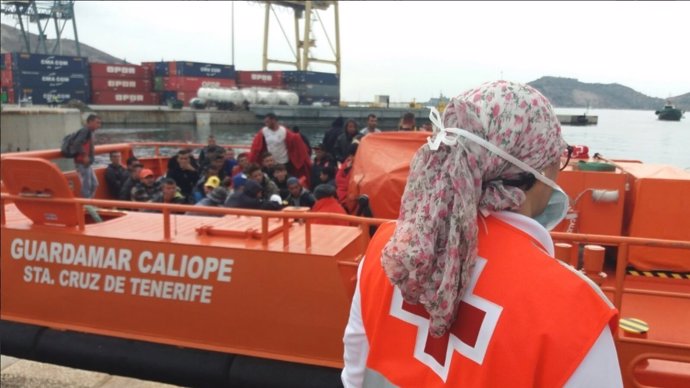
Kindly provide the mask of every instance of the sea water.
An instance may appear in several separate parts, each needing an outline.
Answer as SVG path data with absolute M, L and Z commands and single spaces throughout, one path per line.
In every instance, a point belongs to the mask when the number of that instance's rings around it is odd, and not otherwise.
M 680 121 L 659 121 L 653 111 L 635 110 L 591 109 L 586 114 L 599 117 L 597 125 L 581 126 L 563 126 L 563 136 L 570 145 L 585 145 L 589 147 L 591 157 L 598 152 L 606 158 L 639 160 L 645 163 L 655 163 L 668 164 L 690 170 L 690 113 Z M 97 140 L 99 144 L 142 141 L 164 141 L 205 143 L 208 134 L 213 133 L 220 144 L 249 144 L 258 129 L 262 124 L 258 118 L 256 125 L 215 125 L 210 128 L 196 129 L 194 125 L 171 125 L 164 128 L 160 127 L 142 126 L 126 128 L 116 126 L 99 130 Z M 312 145 L 320 143 L 327 128 L 300 122 L 283 122 L 289 126 L 298 125 L 302 133 L 306 135 Z M 585 114 L 585 108 L 556 108 L 557 114 Z M 382 123 L 379 127 L 383 130 L 395 127 L 390 123 Z M 425 122 L 424 118 L 418 118 L 418 123 Z

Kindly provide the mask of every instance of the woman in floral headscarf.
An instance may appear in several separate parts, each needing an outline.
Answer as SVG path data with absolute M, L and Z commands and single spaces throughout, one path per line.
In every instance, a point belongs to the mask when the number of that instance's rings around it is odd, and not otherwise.
M 449 101 L 441 123 L 435 110 L 430 117 L 438 130 L 414 156 L 397 223 L 382 226 L 372 241 L 362 262 L 345 337 L 345 368 L 342 375 L 346 388 L 374 384 L 385 386 L 537 387 L 584 386 L 618 387 L 622 384 L 610 327 L 618 314 L 605 297 L 581 275 L 553 258 L 553 244 L 547 231 L 565 217 L 569 197 L 554 183 L 560 168 L 560 156 L 566 147 L 556 115 L 547 99 L 529 86 L 499 80 L 468 91 Z

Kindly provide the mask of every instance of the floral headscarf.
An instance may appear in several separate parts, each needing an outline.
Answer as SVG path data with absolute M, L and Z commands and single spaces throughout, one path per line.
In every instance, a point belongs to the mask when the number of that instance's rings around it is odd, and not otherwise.
M 443 144 L 435 152 L 427 145 L 422 146 L 413 158 L 395 232 L 383 251 L 381 263 L 390 281 L 400 289 L 405 300 L 410 303 L 421 303 L 430 315 L 430 335 L 437 337 L 446 333 L 455 320 L 458 307 L 477 255 L 477 214 L 484 211 L 517 210 L 526 198 L 524 192 L 517 187 L 505 186 L 499 178 L 515 178 L 521 170 L 497 155 L 470 140 L 458 137 L 458 144 L 450 146 Z M 448 128 L 460 128 L 475 134 L 539 171 L 557 162 L 565 146 L 557 117 L 547 99 L 531 86 L 504 81 L 495 81 L 468 91 L 451 100 L 443 113 L 443 125 Z M 436 128 L 435 136 L 442 136 Z

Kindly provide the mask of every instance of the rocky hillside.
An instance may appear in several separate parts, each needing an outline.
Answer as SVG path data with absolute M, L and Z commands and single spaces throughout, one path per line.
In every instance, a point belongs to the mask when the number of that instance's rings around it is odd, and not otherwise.
M 1 23 L 0 40 L 0 52 L 24 52 L 26 51 L 21 30 Z M 124 63 L 124 61 L 80 42 L 81 56 L 89 57 L 89 61 L 94 62 L 118 64 Z M 61 39 L 62 51 L 62 55 L 77 56 L 75 41 L 68 39 Z M 31 49 L 35 50 L 38 46 L 38 34 L 29 33 Z M 55 45 L 56 40 L 48 38 L 47 43 L 48 52 L 52 52 L 52 50 Z
M 583 83 L 571 78 L 550 77 L 546 76 L 528 83 L 541 92 L 557 107 L 585 107 L 589 105 L 594 108 L 656 110 L 664 105 L 665 99 L 650 97 L 636 91 L 628 87 L 618 84 Z M 690 110 L 690 92 L 682 95 L 669 98 L 677 107 L 686 110 Z

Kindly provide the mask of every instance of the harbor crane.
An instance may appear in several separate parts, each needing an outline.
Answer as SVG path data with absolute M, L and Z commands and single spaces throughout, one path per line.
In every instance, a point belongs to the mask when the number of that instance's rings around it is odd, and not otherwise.
M 62 34 L 66 25 L 71 21 L 73 29 L 74 39 L 76 47 L 76 55 L 81 57 L 80 46 L 77 31 L 76 20 L 74 14 L 74 0 L 34 1 L 36 0 L 15 0 L 13 1 L 3 1 L 1 10 L 2 14 L 10 15 L 16 17 L 21 31 L 26 52 L 31 53 L 54 54 L 61 54 L 62 48 Z M 55 43 L 49 51 L 47 41 L 47 32 L 49 24 L 53 20 L 56 36 Z M 36 46 L 32 47 L 29 28 L 32 23 L 35 23 L 38 29 L 38 42 Z
M 338 1 L 259 1 L 265 4 L 264 38 L 263 51 L 263 71 L 268 70 L 269 63 L 292 65 L 298 70 L 309 70 L 312 63 L 321 63 L 334 65 L 336 69 L 335 73 L 340 74 L 340 46 Z M 269 47 L 268 43 L 269 27 L 272 20 L 270 16 L 272 12 L 287 43 L 291 42 L 274 7 L 284 7 L 292 10 L 294 18 L 294 47 L 290 48 L 295 59 L 289 60 L 273 59 L 269 57 Z M 311 48 L 316 46 L 316 41 L 313 33 L 314 27 L 317 23 L 320 25 L 333 55 L 332 59 L 320 58 L 313 56 Z M 334 11 L 334 37 L 334 45 L 321 18 L 321 12 Z M 302 32 L 300 30 L 300 19 L 304 19 Z

